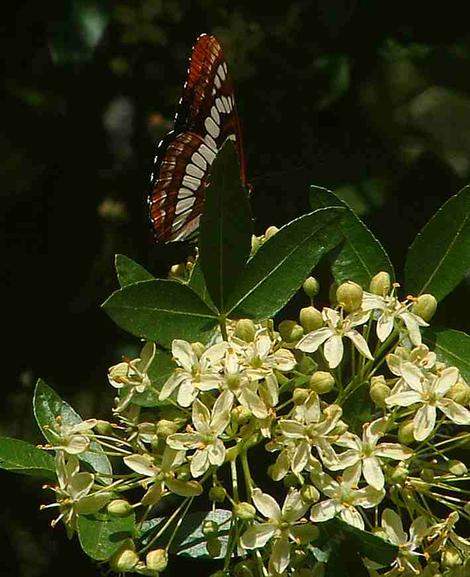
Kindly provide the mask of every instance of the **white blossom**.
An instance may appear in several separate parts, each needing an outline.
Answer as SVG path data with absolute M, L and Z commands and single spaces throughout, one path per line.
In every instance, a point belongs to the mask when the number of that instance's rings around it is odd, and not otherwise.
M 408 536 L 404 530 L 401 518 L 396 512 L 390 509 L 385 509 L 382 515 L 382 520 L 381 525 L 387 540 L 399 548 L 397 559 L 393 564 L 398 570 L 401 573 L 408 570 L 417 575 L 419 574 L 421 568 L 417 557 L 422 556 L 417 550 L 421 544 L 427 532 L 427 526 L 425 518 L 422 516 L 418 517 L 412 522 Z

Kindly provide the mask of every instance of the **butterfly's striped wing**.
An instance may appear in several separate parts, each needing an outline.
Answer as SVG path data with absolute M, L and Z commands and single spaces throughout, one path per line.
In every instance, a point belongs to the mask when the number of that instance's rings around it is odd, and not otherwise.
M 235 140 L 239 153 L 242 183 L 245 184 L 245 169 L 239 121 L 236 111 L 232 84 L 222 50 L 217 40 L 213 36 L 202 35 L 198 39 L 193 49 L 185 85 L 175 118 L 174 129 L 161 141 L 156 155 L 149 203 L 150 219 L 157 240 L 163 242 L 186 240 L 195 235 L 199 224 L 210 167 L 218 151 L 227 139 Z

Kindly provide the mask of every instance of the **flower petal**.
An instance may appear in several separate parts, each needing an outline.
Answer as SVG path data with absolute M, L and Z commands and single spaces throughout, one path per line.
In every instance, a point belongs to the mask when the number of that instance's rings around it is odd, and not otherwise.
M 435 425 L 436 417 L 436 408 L 432 405 L 426 404 L 419 408 L 415 415 L 413 421 L 414 425 L 414 429 L 413 433 L 415 440 L 422 441 L 426 439 L 431 433 Z
M 290 559 L 290 545 L 287 537 L 282 536 L 274 543 L 269 561 L 268 568 L 271 575 L 280 575 L 286 570 L 289 565 Z
M 331 499 L 326 500 L 313 505 L 311 510 L 310 519 L 314 522 L 323 522 L 333 518 L 337 513 L 340 509 L 339 505 L 335 501 Z
M 260 524 L 256 524 L 248 528 L 241 537 L 241 544 L 246 549 L 254 549 L 262 547 L 272 538 L 275 532 L 275 526 L 270 523 L 264 523 Z
M 334 333 L 331 328 L 324 327 L 309 333 L 302 338 L 298 343 L 296 348 L 297 348 L 305 352 L 315 352 L 321 345 L 327 339 L 331 337 Z
M 274 498 L 268 494 L 264 493 L 259 489 L 253 489 L 252 498 L 254 504 L 258 510 L 264 517 L 278 521 L 281 519 L 281 510 L 278 504 Z
M 363 475 L 367 483 L 371 486 L 379 490 L 381 490 L 384 486 L 384 476 L 378 459 L 374 457 L 367 457 L 363 459 Z
M 336 368 L 339 364 L 343 356 L 344 349 L 341 336 L 334 334 L 329 338 L 327 339 L 324 345 L 324 353 L 325 357 L 328 362 L 330 368 Z
M 190 343 L 186 341 L 178 339 L 174 339 L 172 343 L 172 354 L 178 364 L 182 367 L 188 372 L 191 372 L 192 367 L 198 363 L 197 357 Z
M 470 411 L 466 408 L 452 400 L 453 399 L 443 398 L 438 401 L 437 404 L 438 408 L 452 421 L 459 425 L 466 425 L 470 424 Z

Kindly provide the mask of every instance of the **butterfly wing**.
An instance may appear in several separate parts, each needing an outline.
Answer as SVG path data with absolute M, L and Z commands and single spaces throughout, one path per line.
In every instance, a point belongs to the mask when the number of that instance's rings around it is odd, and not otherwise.
M 217 153 L 228 138 L 235 141 L 239 154 L 242 184 L 245 184 L 245 168 L 239 121 L 236 111 L 232 84 L 221 46 L 215 37 L 204 34 L 199 37 L 192 51 L 187 78 L 175 118 L 174 129 L 161 142 L 158 148 L 152 178 L 152 188 L 149 197 L 149 209 L 152 226 L 157 240 L 163 242 L 187 240 L 196 234 L 203 206 L 204 196 L 208 181 L 208 173 Z

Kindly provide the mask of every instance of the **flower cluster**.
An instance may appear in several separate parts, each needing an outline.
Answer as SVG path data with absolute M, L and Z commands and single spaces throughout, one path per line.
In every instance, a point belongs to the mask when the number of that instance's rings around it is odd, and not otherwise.
M 448 577 L 464 577 L 469 571 L 470 542 L 462 536 L 465 520 L 470 519 L 467 467 L 458 459 L 470 436 L 470 388 L 457 368 L 436 355 L 424 342 L 421 330 L 428 325 L 437 304 L 430 294 L 399 300 L 397 284 L 391 284 L 387 273 L 377 273 L 367 292 L 353 282 L 342 283 L 333 294 L 334 300 L 320 310 L 314 306 L 319 284 L 311 277 L 303 285 L 311 304 L 300 310 L 298 320 L 283 321 L 275 331 L 272 320 L 257 324 L 248 319 L 227 322 L 208 344 L 175 339 L 171 348 L 174 369 L 161 379 L 154 343 L 146 343 L 139 358 L 111 366 L 108 382 L 119 391 L 114 412 L 116 423 L 92 420 L 69 426 L 58 423 L 50 447 L 57 451 L 58 486 L 53 487 L 61 519 L 72 534 L 78 516 L 106 508 L 110 517 L 141 512 L 140 529 L 109 560 L 114 571 L 156 576 L 166 567 L 169 551 L 187 514 L 205 491 L 212 504 L 229 513 L 230 521 L 224 530 L 215 520 L 206 520 L 201 528 L 208 556 L 223 559 L 220 575 L 308 577 L 322 575 L 325 560 L 318 553 L 325 535 L 331 540 L 332 521 L 369 533 L 396 547 L 396 557 L 387 565 L 368 558 L 364 561 L 371 576 L 444 575 Z M 113 475 L 81 470 L 80 458 L 96 451 L 113 457 Z M 162 513 L 167 520 L 150 532 L 141 529 Z M 124 495 L 139 496 L 132 505 Z M 266 469 L 275 485 L 265 482 Z M 338 540 L 345 535 L 335 524 Z M 150 392 L 154 403 L 144 402 Z

